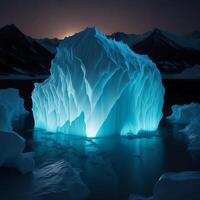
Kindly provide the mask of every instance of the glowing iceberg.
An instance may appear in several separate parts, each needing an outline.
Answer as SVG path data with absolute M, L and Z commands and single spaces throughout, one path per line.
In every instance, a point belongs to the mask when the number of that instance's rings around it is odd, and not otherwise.
M 33 108 L 32 107 L 35 123 L 35 127 L 44 129 L 55 132 L 56 131 L 91 137 L 100 136 L 107 136 L 113 134 L 136 134 L 141 130 L 153 131 L 157 129 L 159 122 L 162 117 L 162 111 L 164 92 L 159 71 L 156 66 L 148 57 L 139 55 L 132 52 L 127 45 L 107 38 L 106 36 L 95 28 L 87 28 L 82 32 L 78 33 L 71 37 L 64 40 L 57 49 L 57 54 L 52 62 L 51 71 L 51 76 L 42 83 L 36 84 L 32 94 Z

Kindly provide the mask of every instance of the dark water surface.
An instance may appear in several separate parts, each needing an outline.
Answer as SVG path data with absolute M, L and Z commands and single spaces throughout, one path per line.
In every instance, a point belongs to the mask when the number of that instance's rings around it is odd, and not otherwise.
M 200 162 L 199 153 L 196 154 L 188 152 L 186 146 L 186 140 L 182 135 L 177 134 L 177 130 L 182 127 L 175 126 L 164 120 L 162 121 L 158 130 L 156 133 L 147 133 L 145 137 L 138 138 L 114 136 L 105 138 L 91 139 L 83 138 L 75 136 L 71 136 L 61 133 L 52 133 L 41 130 L 37 130 L 29 129 L 31 117 L 25 120 L 25 127 L 21 128 L 17 127 L 18 131 L 26 138 L 27 142 L 26 151 L 35 151 L 36 169 L 44 163 L 49 162 L 53 163 L 62 159 L 70 163 L 72 166 L 81 170 L 81 176 L 84 182 L 90 190 L 89 200 L 124 199 L 128 199 L 129 194 L 134 193 L 146 196 L 152 195 L 154 185 L 162 173 L 170 171 L 193 170 L 200 169 Z M 9 169 L 9 176 L 5 175 L 5 169 L 0 171 L 0 192 L 4 184 L 14 181 L 18 184 L 17 180 L 19 179 L 21 186 L 20 190 L 23 190 L 24 185 L 28 183 L 32 179 L 26 179 L 27 174 L 23 178 L 17 173 Z M 16 186 L 13 184 L 9 191 L 17 192 Z
M 194 170 L 200 170 L 200 156 L 199 152 L 188 152 L 186 146 L 186 140 L 178 131 L 181 127 L 170 123 L 164 120 L 161 123 L 156 135 L 138 138 L 113 136 L 111 137 L 95 139 L 89 139 L 66 135 L 61 133 L 51 133 L 40 130 L 33 130 L 33 119 L 31 115 L 20 121 L 24 123 L 17 122 L 15 128 L 17 132 L 23 135 L 26 139 L 26 147 L 25 151 L 35 151 L 36 170 L 45 163 L 54 163 L 63 159 L 70 163 L 72 166 L 81 170 L 81 176 L 84 182 L 90 190 L 88 200 L 123 200 L 128 199 L 129 194 L 134 193 L 144 196 L 148 196 L 152 195 L 154 185 L 162 173 L 171 171 Z M 31 188 L 30 186 L 34 177 L 30 174 L 22 176 L 14 170 L 6 169 L 0 169 L 0 200 L 30 200 Z M 199 80 L 189 80 L 185 81 L 175 80 L 164 80 L 163 83 L 166 89 L 164 109 L 164 115 L 170 114 L 171 105 L 177 103 L 181 104 L 193 101 L 200 102 L 199 92 L 200 92 Z M 0 88 L 15 87 L 20 90 L 20 94 L 25 100 L 25 105 L 27 109 L 31 109 L 31 93 L 35 81 L 27 81 L 27 84 L 23 81 L 0 81 Z M 19 193 L 28 195 L 21 199 L 15 198 Z M 9 199 L 5 198 L 4 194 L 9 194 L 13 197 Z M 55 198 L 55 200 L 60 200 L 60 198 Z M 60 188 L 64 187 L 62 184 Z

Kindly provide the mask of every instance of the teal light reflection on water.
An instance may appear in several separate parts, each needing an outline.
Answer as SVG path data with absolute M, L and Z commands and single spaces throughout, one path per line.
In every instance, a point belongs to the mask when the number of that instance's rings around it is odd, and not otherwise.
M 115 198 L 117 199 L 121 196 L 126 197 L 127 194 L 134 193 L 146 195 L 152 195 L 153 187 L 159 177 L 163 173 L 164 167 L 164 152 L 162 143 L 159 137 L 138 138 L 131 139 L 127 137 L 113 136 L 104 138 L 92 139 L 64 134 L 47 132 L 36 130 L 34 133 L 35 148 L 36 158 L 36 162 L 40 163 L 45 159 L 54 161 L 65 158 L 65 160 L 71 163 L 73 167 L 79 168 L 82 172 L 81 175 L 84 181 L 92 192 L 92 196 L 100 195 L 106 198 Z

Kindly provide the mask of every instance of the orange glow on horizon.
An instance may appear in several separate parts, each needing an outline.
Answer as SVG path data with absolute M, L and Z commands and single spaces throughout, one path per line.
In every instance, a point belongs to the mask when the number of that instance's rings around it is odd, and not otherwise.
M 65 37 L 69 37 L 73 35 L 78 32 L 80 31 L 67 31 L 69 32 L 65 32 L 62 34 L 58 35 L 59 40 L 60 39 L 64 39 Z
M 75 34 L 84 30 L 85 30 L 86 27 L 95 27 L 100 30 L 104 32 L 106 34 L 110 34 L 114 32 L 113 30 L 113 32 L 108 30 L 103 29 L 105 28 L 100 28 L 97 26 L 93 25 L 89 25 L 87 26 L 78 28 L 73 30 L 65 31 L 63 33 L 57 34 L 57 38 L 60 39 L 64 39 L 65 37 L 69 37 L 74 35 Z

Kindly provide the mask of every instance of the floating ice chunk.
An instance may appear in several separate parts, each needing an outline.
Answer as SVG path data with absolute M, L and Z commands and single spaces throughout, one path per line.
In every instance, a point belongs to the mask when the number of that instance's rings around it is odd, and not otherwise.
M 199 133 L 200 127 L 200 115 L 199 115 L 194 119 L 183 129 L 178 132 L 185 134 L 188 138 L 188 149 L 191 150 L 200 150 L 200 131 Z
M 5 167 L 15 168 L 24 174 L 29 172 L 33 170 L 34 166 L 33 153 L 22 153 L 25 147 L 25 140 L 16 133 L 14 132 L 10 132 L 0 131 L 0 167 L 4 166 Z
M 55 58 L 52 62 L 51 71 L 51 75 L 47 80 L 40 84 L 36 84 L 32 94 L 33 108 L 32 107 L 35 123 L 35 127 L 44 129 L 55 132 L 57 131 L 91 137 L 100 136 L 105 136 L 113 134 L 120 134 L 125 135 L 129 133 L 136 134 L 141 130 L 150 131 L 156 130 L 162 116 L 164 89 L 162 85 L 160 74 L 156 66 L 147 56 L 143 56 L 133 53 L 127 45 L 107 38 L 104 34 L 94 28 L 87 28 L 86 30 L 64 40 L 57 49 L 57 53 Z
M 5 130 L 9 131 L 12 130 L 12 122 L 10 117 L 9 116 L 8 111 L 4 105 L 0 104 L 0 130 Z
M 10 88 L 5 90 L 1 89 L 0 92 L 0 146 L 0 166 L 15 168 L 24 174 L 29 172 L 33 170 L 34 166 L 33 153 L 22 153 L 25 147 L 25 140 L 20 136 L 16 133 L 12 131 L 12 121 L 18 118 L 20 115 L 28 113 L 27 112 L 24 108 L 24 101 L 23 99 L 19 97 L 19 93 L 17 89 Z
M 19 170 L 22 174 L 25 174 L 32 171 L 34 169 L 35 163 L 34 158 L 33 160 L 34 156 L 34 153 L 32 152 L 29 152 L 25 153 L 18 154 L 20 155 L 18 156 L 13 164 L 13 166 Z
M 196 103 L 189 103 L 191 104 L 180 105 L 176 105 L 172 106 L 172 114 L 168 117 L 166 118 L 176 123 L 181 123 L 186 125 L 184 129 L 178 131 L 181 133 L 182 133 L 188 137 L 188 149 L 191 150 L 199 150 L 200 148 L 200 131 L 199 133 L 200 127 L 200 104 Z
M 162 175 L 156 185 L 155 184 L 153 199 L 156 200 L 179 200 L 177 199 L 184 200 L 189 200 L 187 199 L 194 200 L 199 200 L 200 198 L 199 187 L 200 189 L 200 172 L 196 171 L 183 171 L 185 172 L 173 173 L 166 173 Z
M 189 123 L 195 119 L 200 113 L 200 104 L 192 102 L 193 103 L 181 105 L 173 105 L 172 108 L 172 114 L 166 118 L 172 121 L 177 123 L 181 123 L 185 124 Z
M 13 88 L 8 88 L 10 89 L 0 89 L 0 126 L 0 130 L 4 130 L 11 131 L 12 129 L 12 121 L 14 120 L 21 115 L 26 114 L 27 112 L 24 107 L 24 100 L 19 96 L 19 92 L 18 90 Z
M 60 160 L 56 162 L 45 162 L 40 166 L 37 167 L 32 173 L 22 177 L 13 177 L 12 173 L 1 176 L 1 185 L 0 189 L 1 193 L 1 200 L 15 200 L 13 199 L 20 200 L 83 200 L 87 198 L 89 191 L 87 187 L 82 180 L 80 175 L 80 171 L 74 168 L 67 162 L 63 160 Z
M 184 172 L 179 172 L 165 173 L 161 176 L 154 187 L 153 197 L 143 197 L 135 195 L 130 195 L 128 200 L 180 200 L 199 200 L 200 198 L 199 187 L 200 189 L 200 172 L 198 171 L 182 171 Z
M 61 160 L 54 163 L 45 163 L 40 167 L 41 168 L 34 171 L 34 184 L 33 199 L 36 200 L 53 200 L 57 199 L 62 200 L 68 199 L 66 200 L 82 200 L 86 199 L 87 196 L 89 191 L 87 187 L 82 181 L 80 176 L 79 171 L 71 167 L 71 165 L 63 160 Z
M 153 200 L 153 197 L 144 197 L 132 194 L 131 194 L 128 199 L 129 200 Z

